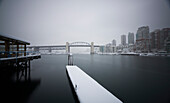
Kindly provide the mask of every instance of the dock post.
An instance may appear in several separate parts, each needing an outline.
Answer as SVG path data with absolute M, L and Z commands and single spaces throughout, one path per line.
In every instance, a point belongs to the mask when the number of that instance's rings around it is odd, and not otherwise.
M 68 55 L 68 65 L 73 65 L 73 56 L 70 52 Z
M 17 68 L 16 66 L 17 70 L 16 77 L 16 81 L 19 81 L 19 68 L 17 64 Z
M 28 66 L 29 64 L 28 69 L 29 67 L 28 76 L 28 80 L 30 80 L 30 70 L 31 72 L 30 67 L 30 60 L 28 60 Z
M 25 80 L 27 80 L 27 61 L 25 61 Z

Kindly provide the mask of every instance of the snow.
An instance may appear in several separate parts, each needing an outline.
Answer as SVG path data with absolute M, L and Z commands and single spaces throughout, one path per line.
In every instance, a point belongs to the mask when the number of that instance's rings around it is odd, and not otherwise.
M 0 32 L 0 36 L 6 37 L 12 39 L 23 42 L 28 43 L 30 42 L 26 41 L 25 41 L 19 38 L 9 34 L 5 34 Z
M 12 57 L 4 58 L 0 58 L 0 61 L 9 60 L 17 59 L 26 58 L 38 56 L 40 56 L 40 54 L 35 54 L 37 55 L 30 55 L 24 56 Z
M 80 102 L 83 103 L 122 103 L 122 101 L 121 101 L 107 90 L 96 81 L 80 69 L 79 67 L 75 66 L 66 66 L 67 71 L 70 79 L 75 90 L 76 94 L 77 95 Z

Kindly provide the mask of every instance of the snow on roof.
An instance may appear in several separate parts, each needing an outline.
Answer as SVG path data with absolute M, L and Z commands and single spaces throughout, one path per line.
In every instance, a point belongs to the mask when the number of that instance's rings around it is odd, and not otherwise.
M 15 41 L 20 42 L 18 43 L 30 44 L 30 43 L 19 38 L 12 35 L 6 34 L 0 32 L 0 37 L 4 39 Z

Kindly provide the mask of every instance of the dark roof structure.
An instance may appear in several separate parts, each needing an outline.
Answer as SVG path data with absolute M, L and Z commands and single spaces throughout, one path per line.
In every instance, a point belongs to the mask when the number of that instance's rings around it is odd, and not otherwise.
M 22 40 L 18 38 L 8 34 L 4 34 L 0 33 L 0 40 L 4 41 L 8 41 L 13 42 L 16 44 L 19 44 L 17 43 L 22 44 L 30 45 L 30 43 L 26 41 Z

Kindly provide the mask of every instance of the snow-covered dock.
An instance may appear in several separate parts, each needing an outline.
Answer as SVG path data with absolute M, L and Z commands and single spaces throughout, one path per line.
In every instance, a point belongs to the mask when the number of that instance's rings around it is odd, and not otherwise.
M 74 65 L 75 66 L 66 66 L 66 67 L 68 73 L 69 79 L 70 79 L 75 92 L 80 102 L 81 103 L 122 103 L 122 101 L 121 101 L 107 90 L 96 81 L 84 72 L 78 67 Z

